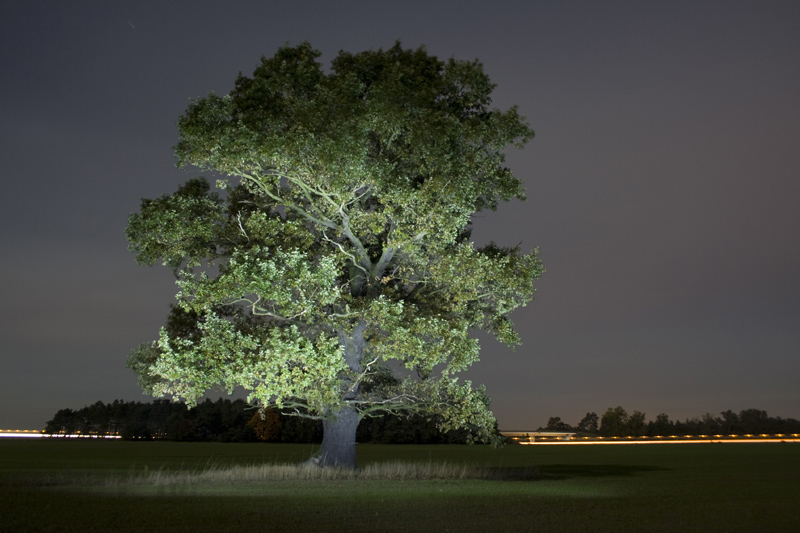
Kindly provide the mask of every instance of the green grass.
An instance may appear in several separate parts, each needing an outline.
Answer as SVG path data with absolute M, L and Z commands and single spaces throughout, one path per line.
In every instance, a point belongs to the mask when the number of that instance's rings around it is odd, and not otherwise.
M 359 461 L 364 471 L 388 471 L 400 461 L 406 472 L 418 468 L 423 479 L 387 479 L 381 475 L 343 476 L 312 480 L 307 476 L 271 477 L 253 465 L 295 463 L 307 458 L 313 449 L 307 445 L 292 445 L 1 439 L 0 444 L 0 531 L 569 531 L 800 531 L 800 444 L 709 444 L 618 446 L 511 446 L 497 450 L 486 447 L 359 445 Z M 430 466 L 449 464 L 453 474 L 430 474 Z

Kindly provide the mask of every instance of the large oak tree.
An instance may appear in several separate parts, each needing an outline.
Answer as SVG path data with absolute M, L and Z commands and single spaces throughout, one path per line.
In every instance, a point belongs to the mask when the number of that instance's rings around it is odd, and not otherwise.
M 326 71 L 317 60 L 320 54 L 307 43 L 284 48 L 262 61 L 250 77 L 240 75 L 228 96 L 211 95 L 193 101 L 179 121 L 180 139 L 175 149 L 180 166 L 191 165 L 223 175 L 214 193 L 205 179 L 192 179 L 173 194 L 142 202 L 141 211 L 130 216 L 127 236 L 140 264 L 166 264 L 175 270 L 180 288 L 174 308 L 157 341 L 134 350 L 129 361 L 147 392 L 193 402 L 211 388 L 246 389 L 250 403 L 323 419 L 324 439 L 315 461 L 322 465 L 355 467 L 355 430 L 361 418 L 388 412 L 435 412 L 442 429 L 467 428 L 476 439 L 491 440 L 494 421 L 485 392 L 455 376 L 478 359 L 479 345 L 469 332 L 481 328 L 510 346 L 520 342 L 507 315 L 531 300 L 542 266 L 536 254 L 490 244 L 478 249 L 470 240 L 470 220 L 477 211 L 496 208 L 501 201 L 524 197 L 523 185 L 504 164 L 504 149 L 525 144 L 534 134 L 515 107 L 504 111 L 490 108 L 493 85 L 478 61 L 439 60 L 421 48 L 339 53 Z

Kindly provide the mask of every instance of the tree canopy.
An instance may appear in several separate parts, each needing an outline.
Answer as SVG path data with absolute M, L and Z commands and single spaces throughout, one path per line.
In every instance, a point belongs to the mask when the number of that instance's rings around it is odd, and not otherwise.
M 421 49 L 392 48 L 358 53 L 339 52 L 326 71 L 317 60 L 321 54 L 305 42 L 262 59 L 252 76 L 239 76 L 231 93 L 194 99 L 179 121 L 178 162 L 222 175 L 215 192 L 204 178 L 191 179 L 173 194 L 142 201 L 141 210 L 130 217 L 126 235 L 139 263 L 170 265 L 179 280 L 178 302 L 157 341 L 135 349 L 129 361 L 147 392 L 193 402 L 211 388 L 245 388 L 251 403 L 323 419 L 325 433 L 319 464 L 354 465 L 355 449 L 349 443 L 360 418 L 385 413 L 438 412 L 442 429 L 468 428 L 477 439 L 490 439 L 494 422 L 485 392 L 456 376 L 478 359 L 479 345 L 469 332 L 481 328 L 512 347 L 520 342 L 508 314 L 532 300 L 535 280 L 544 272 L 537 254 L 493 244 L 478 248 L 469 240 L 473 214 L 512 199 L 524 199 L 523 185 L 504 164 L 504 151 L 510 146 L 522 147 L 534 134 L 517 109 L 491 109 L 492 84 L 478 61 L 440 60 Z

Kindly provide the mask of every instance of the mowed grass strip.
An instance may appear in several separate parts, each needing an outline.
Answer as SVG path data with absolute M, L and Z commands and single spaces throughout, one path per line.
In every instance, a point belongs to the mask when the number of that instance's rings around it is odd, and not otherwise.
M 363 472 L 395 469 L 424 470 L 448 464 L 455 479 L 439 474 L 418 480 L 365 475 L 318 478 L 285 476 L 279 480 L 251 473 L 305 460 L 314 449 L 307 445 L 293 445 L 46 440 L 0 440 L 0 531 L 466 531 L 608 531 L 751 530 L 800 531 L 800 444 L 697 444 L 649 446 L 511 446 L 498 450 L 480 446 L 413 446 L 359 445 L 359 459 Z

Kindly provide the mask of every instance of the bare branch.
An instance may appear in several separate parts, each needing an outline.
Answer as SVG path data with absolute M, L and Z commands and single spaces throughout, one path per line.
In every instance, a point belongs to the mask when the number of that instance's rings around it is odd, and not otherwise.
M 322 232 L 323 237 L 326 241 L 331 243 L 338 247 L 341 252 L 349 258 L 353 266 L 360 269 L 367 275 L 369 275 L 369 273 L 364 267 L 360 265 L 358 260 L 355 255 L 348 251 L 339 243 L 329 238 L 325 232 Z

